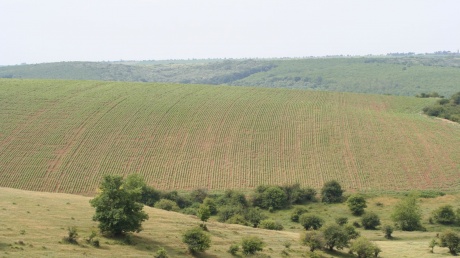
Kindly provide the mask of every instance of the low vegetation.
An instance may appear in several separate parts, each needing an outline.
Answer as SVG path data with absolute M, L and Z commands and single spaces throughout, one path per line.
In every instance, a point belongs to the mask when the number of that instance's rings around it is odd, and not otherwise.
M 423 112 L 428 115 L 443 118 L 455 122 L 460 123 L 460 92 L 457 92 L 448 99 L 443 98 L 439 99 L 435 105 L 428 106 L 423 108 Z
M 85 80 L 156 82 L 176 83 L 217 84 L 264 87 L 349 92 L 402 95 L 413 96 L 422 92 L 430 92 L 437 91 L 444 95 L 449 96 L 453 94 L 459 80 L 458 68 L 460 64 L 459 58 L 448 55 L 441 55 L 370 57 L 349 57 L 290 59 L 240 59 L 212 60 L 184 60 L 112 62 L 68 62 L 0 67 L 0 78 L 35 78 Z

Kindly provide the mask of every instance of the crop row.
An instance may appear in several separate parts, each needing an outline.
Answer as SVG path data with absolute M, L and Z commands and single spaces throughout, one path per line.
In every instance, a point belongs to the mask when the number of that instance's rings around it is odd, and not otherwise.
M 160 189 L 227 188 L 251 188 L 261 184 L 277 184 L 298 183 L 318 188 L 326 181 L 337 178 L 349 191 L 365 190 L 457 189 L 460 181 L 456 176 L 460 167 L 460 127 L 420 115 L 418 110 L 431 100 L 403 97 L 277 89 L 193 85 L 27 80 L 0 80 L 0 186 L 37 190 L 88 194 L 94 192 L 103 175 L 139 173 L 152 185 Z

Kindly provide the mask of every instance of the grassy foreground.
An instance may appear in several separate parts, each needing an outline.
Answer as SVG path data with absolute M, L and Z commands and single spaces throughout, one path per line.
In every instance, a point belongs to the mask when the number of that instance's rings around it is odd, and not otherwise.
M 90 206 L 88 202 L 90 198 L 75 195 L 26 191 L 7 188 L 0 188 L 0 211 L 2 215 L 0 222 L 0 257 L 85 257 L 151 257 L 159 247 L 164 247 L 171 257 L 190 257 L 181 241 L 181 234 L 187 229 L 200 223 L 197 217 L 145 207 L 150 219 L 143 224 L 145 230 L 132 236 L 133 245 L 124 245 L 121 240 L 110 239 L 99 236 L 101 248 L 90 247 L 84 240 L 98 225 L 91 220 L 94 210 Z M 284 249 L 291 257 L 301 257 L 307 253 L 307 248 L 298 244 L 299 232 L 303 231 L 298 224 L 289 224 L 284 218 L 287 212 L 282 211 L 269 215 L 282 221 L 286 229 L 282 231 L 271 231 L 241 226 L 218 223 L 211 219 L 208 225 L 212 240 L 212 247 L 199 257 L 232 257 L 226 252 L 232 243 L 239 242 L 243 236 L 252 235 L 259 236 L 265 241 L 266 245 L 260 257 L 283 257 L 281 253 Z M 436 247 L 433 253 L 429 253 L 428 243 L 441 228 L 424 224 L 430 232 L 403 232 L 397 231 L 393 233 L 394 240 L 384 240 L 382 231 L 365 231 L 361 230 L 361 234 L 373 240 L 383 251 L 379 257 L 448 257 L 447 248 Z M 387 223 L 389 214 L 397 199 L 390 197 L 374 197 L 369 200 L 369 209 L 379 213 L 383 223 Z M 328 221 L 332 221 L 337 216 L 347 216 L 349 212 L 344 204 L 338 204 L 330 206 L 324 206 L 320 203 L 310 205 L 312 209 L 316 211 Z M 459 196 L 447 195 L 433 199 L 423 199 L 421 203 L 425 218 L 433 208 L 446 203 L 459 203 Z M 68 226 L 76 226 L 80 236 L 79 245 L 66 244 L 61 240 L 66 235 Z M 352 257 L 343 250 L 339 252 L 323 253 L 326 257 Z M 287 250 L 284 246 L 287 241 L 292 245 Z M 383 207 L 375 207 L 376 202 L 382 203 Z M 350 216 L 350 222 L 356 219 Z
M 420 110 L 435 100 L 421 98 L 295 90 L 221 86 L 166 84 L 122 83 L 88 81 L 20 80 L 2 79 L 0 83 L 0 186 L 40 191 L 93 194 L 103 175 L 108 174 L 126 175 L 133 173 L 141 174 L 148 184 L 160 189 L 183 189 L 205 188 L 209 189 L 252 188 L 262 184 L 291 184 L 296 182 L 319 189 L 328 180 L 338 179 L 344 188 L 350 191 L 395 191 L 419 189 L 458 190 L 460 186 L 460 126 L 421 115 Z

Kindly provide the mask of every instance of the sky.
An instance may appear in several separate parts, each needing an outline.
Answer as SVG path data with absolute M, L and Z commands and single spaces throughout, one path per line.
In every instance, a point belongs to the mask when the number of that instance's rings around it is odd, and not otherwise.
M 0 0 L 0 65 L 69 61 L 163 60 L 169 59 L 216 58 L 271 58 L 339 55 L 377 55 L 398 52 L 424 53 L 444 50 L 456 52 L 460 49 L 460 1 L 456 0 L 262 0 L 59 0 Z

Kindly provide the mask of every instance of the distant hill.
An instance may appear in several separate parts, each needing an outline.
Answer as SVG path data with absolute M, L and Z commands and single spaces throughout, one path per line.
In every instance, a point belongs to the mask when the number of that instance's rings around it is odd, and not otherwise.
M 424 98 L 298 90 L 160 83 L 0 79 L 0 186 L 42 191 L 93 194 L 103 175 L 139 173 L 144 176 L 149 184 L 160 189 L 182 189 L 207 188 L 211 189 L 252 188 L 262 184 L 285 184 L 298 182 L 318 189 L 328 180 L 338 179 L 348 191 L 394 191 L 418 189 L 458 190 L 460 186 L 460 126 L 419 114 L 421 109 L 437 100 Z
M 431 92 L 435 91 L 442 95 L 449 96 L 460 90 L 460 58 L 456 56 L 404 56 L 402 57 L 376 57 L 346 58 L 334 57 L 326 58 L 286 59 L 248 59 L 144 61 L 96 62 L 64 62 L 0 67 L 0 78 L 35 78 L 58 79 L 150 82 L 161 82 L 247 86 L 321 90 L 345 92 L 384 94 L 413 96 L 423 92 Z

